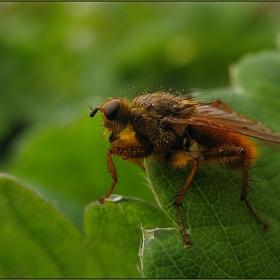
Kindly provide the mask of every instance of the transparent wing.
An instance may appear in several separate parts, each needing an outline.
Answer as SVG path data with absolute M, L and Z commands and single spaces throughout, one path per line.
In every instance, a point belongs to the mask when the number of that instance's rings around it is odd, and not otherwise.
M 225 110 L 214 107 L 210 105 L 198 103 L 196 109 L 194 113 L 188 116 L 179 114 L 175 116 L 171 116 L 167 118 L 168 123 L 173 124 L 188 124 L 198 126 L 205 126 L 224 131 L 232 133 L 240 134 L 259 139 L 266 141 L 275 143 L 280 144 L 280 134 L 274 132 L 267 127 L 263 124 L 254 120 L 239 114 L 235 112 L 228 112 Z

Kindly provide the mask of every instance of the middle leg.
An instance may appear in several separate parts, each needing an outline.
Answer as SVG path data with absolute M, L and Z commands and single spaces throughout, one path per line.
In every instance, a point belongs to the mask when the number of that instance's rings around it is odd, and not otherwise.
M 185 194 L 197 171 L 200 161 L 208 161 L 219 162 L 224 163 L 230 166 L 235 166 L 234 165 L 243 167 L 243 181 L 241 198 L 246 204 L 249 210 L 252 212 L 256 219 L 260 221 L 263 225 L 265 230 L 268 226 L 268 224 L 258 216 L 247 199 L 248 186 L 249 170 L 250 159 L 245 149 L 241 147 L 231 146 L 224 147 L 207 151 L 195 152 L 183 151 L 179 151 L 172 156 L 170 163 L 176 167 L 184 167 L 193 162 L 193 166 L 190 173 L 183 184 L 173 203 L 173 204 L 177 211 L 179 221 L 180 229 L 184 242 L 184 248 L 192 245 L 186 233 L 183 220 L 181 215 L 180 208 L 182 205 L 182 201 Z

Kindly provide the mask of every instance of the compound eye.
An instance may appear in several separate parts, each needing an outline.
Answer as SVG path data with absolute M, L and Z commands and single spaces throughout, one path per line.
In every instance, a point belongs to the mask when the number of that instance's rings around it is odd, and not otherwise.
M 111 121 L 115 120 L 119 112 L 120 108 L 120 102 L 117 100 L 110 100 L 106 105 L 104 109 L 104 114 L 107 119 Z

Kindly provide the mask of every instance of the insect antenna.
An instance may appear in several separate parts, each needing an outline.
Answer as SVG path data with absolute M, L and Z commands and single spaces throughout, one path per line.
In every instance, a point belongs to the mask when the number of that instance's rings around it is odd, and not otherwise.
M 91 110 L 90 115 L 90 117 L 94 117 L 96 113 L 101 109 L 97 107 L 95 108 L 93 108 L 93 107 L 89 105 L 90 106 L 86 106 Z

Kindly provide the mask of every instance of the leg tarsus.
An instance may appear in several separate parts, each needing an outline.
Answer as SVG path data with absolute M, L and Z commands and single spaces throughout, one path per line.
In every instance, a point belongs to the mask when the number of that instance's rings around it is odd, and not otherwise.
M 258 215 L 254 210 L 252 206 L 248 200 L 246 199 L 248 198 L 241 198 L 241 200 L 245 202 L 248 208 L 252 213 L 257 220 L 263 225 L 263 230 L 265 231 L 269 228 L 269 224 Z
M 175 207 L 177 211 L 178 215 L 179 223 L 181 234 L 183 238 L 184 243 L 184 247 L 186 248 L 193 245 L 189 239 L 186 233 L 184 225 L 181 214 L 180 209 L 180 205 L 175 205 Z

